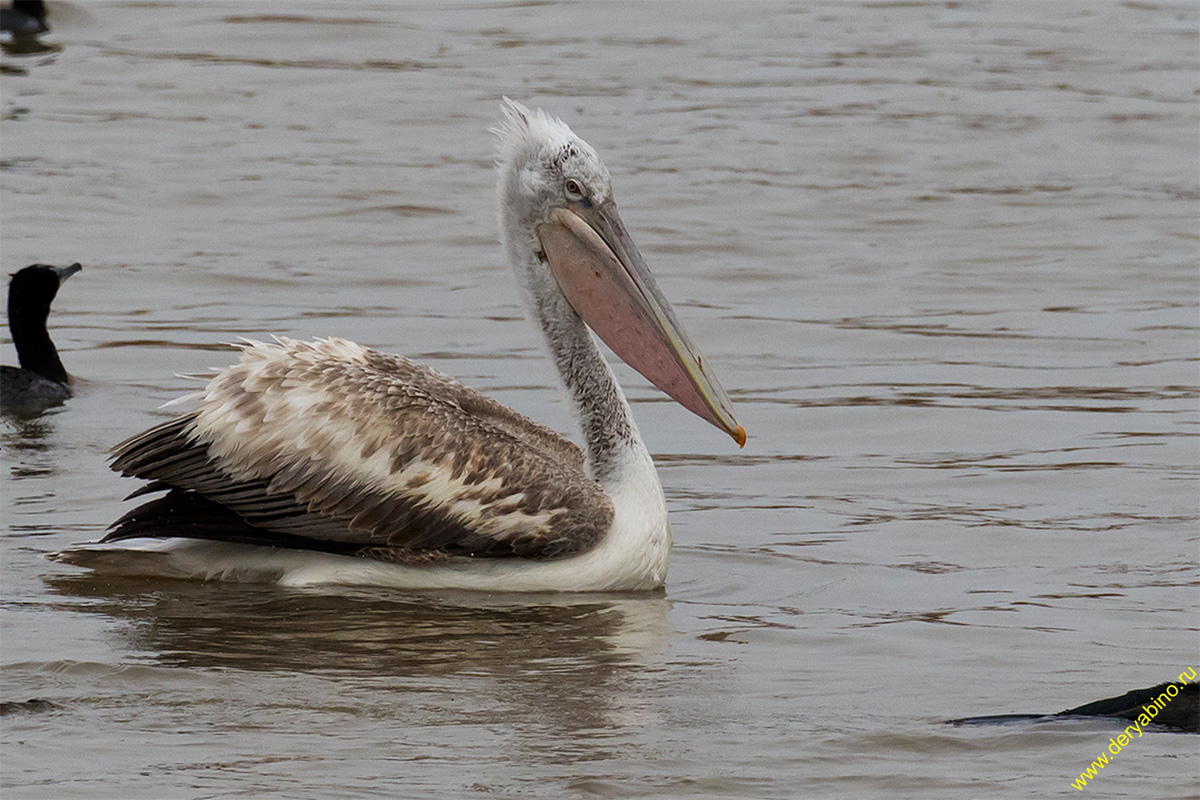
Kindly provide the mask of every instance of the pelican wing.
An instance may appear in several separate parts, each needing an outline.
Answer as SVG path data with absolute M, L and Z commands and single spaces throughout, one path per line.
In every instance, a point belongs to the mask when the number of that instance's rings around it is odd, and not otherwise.
M 167 496 L 143 504 L 114 524 L 106 542 L 143 536 L 218 539 L 339 552 L 416 564 L 453 556 L 551 558 L 581 553 L 598 543 L 612 523 L 613 506 L 597 481 L 586 473 L 582 453 L 574 444 L 481 394 L 425 366 L 333 338 L 307 342 L 279 339 L 272 343 L 247 342 L 239 362 L 211 379 L 201 407 L 127 440 L 114 449 L 113 470 L 153 481 L 134 495 L 166 488 Z

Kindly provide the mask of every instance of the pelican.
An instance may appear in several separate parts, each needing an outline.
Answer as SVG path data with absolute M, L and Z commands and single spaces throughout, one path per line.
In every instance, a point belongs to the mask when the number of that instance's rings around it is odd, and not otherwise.
M 730 401 L 658 288 L 617 212 L 608 171 L 595 151 L 559 120 L 505 98 L 495 136 L 501 240 L 530 316 L 542 330 L 584 440 L 584 448 L 429 367 L 340 339 L 246 341 L 236 364 L 215 374 L 202 392 L 199 407 L 131 438 L 113 448 L 113 470 L 150 481 L 131 496 L 166 491 L 115 521 L 103 543 L 143 537 L 167 539 L 175 573 L 208 579 L 266 578 L 286 583 L 325 582 L 371 583 L 409 589 L 466 589 L 504 591 L 644 591 L 664 585 L 671 540 L 663 491 L 624 394 L 588 329 L 605 341 L 617 355 L 679 403 L 745 445 L 746 432 L 734 419 Z

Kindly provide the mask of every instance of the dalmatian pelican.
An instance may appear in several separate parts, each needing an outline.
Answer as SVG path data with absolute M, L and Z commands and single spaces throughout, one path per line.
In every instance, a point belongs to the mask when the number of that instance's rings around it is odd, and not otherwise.
M 663 491 L 624 394 L 590 332 L 674 400 L 745 445 L 746 433 L 733 416 L 730 401 L 654 281 L 616 210 L 609 172 L 594 150 L 559 120 L 505 98 L 502 121 L 495 129 L 501 240 L 529 313 L 541 330 L 582 433 L 584 448 L 429 367 L 336 338 L 243 343 L 239 361 L 210 378 L 197 407 L 114 447 L 112 469 L 148 481 L 134 496 L 159 493 L 115 522 L 103 542 L 154 538 L 176 574 L 205 579 L 265 579 L 288 583 L 329 582 L 366 583 L 408 589 L 468 589 L 502 591 L 644 591 L 662 587 L 667 572 L 671 537 Z

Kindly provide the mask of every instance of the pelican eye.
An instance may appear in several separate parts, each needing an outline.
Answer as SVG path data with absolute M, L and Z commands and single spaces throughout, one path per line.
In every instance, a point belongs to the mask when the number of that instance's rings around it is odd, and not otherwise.
M 573 199 L 580 199 L 584 197 L 584 191 L 580 183 L 574 179 L 567 179 L 564 183 L 564 189 L 566 194 Z

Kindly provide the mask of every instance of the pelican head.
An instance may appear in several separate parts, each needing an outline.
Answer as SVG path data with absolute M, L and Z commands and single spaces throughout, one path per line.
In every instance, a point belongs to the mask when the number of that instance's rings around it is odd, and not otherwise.
M 493 131 L 497 136 L 498 193 L 501 237 L 520 282 L 536 301 L 551 292 L 563 295 L 573 310 L 619 357 L 687 409 L 730 434 L 742 447 L 747 436 L 734 418 L 728 396 L 703 363 L 702 357 L 656 284 L 620 218 L 613 197 L 609 173 L 594 149 L 558 120 L 505 98 L 503 122 Z

